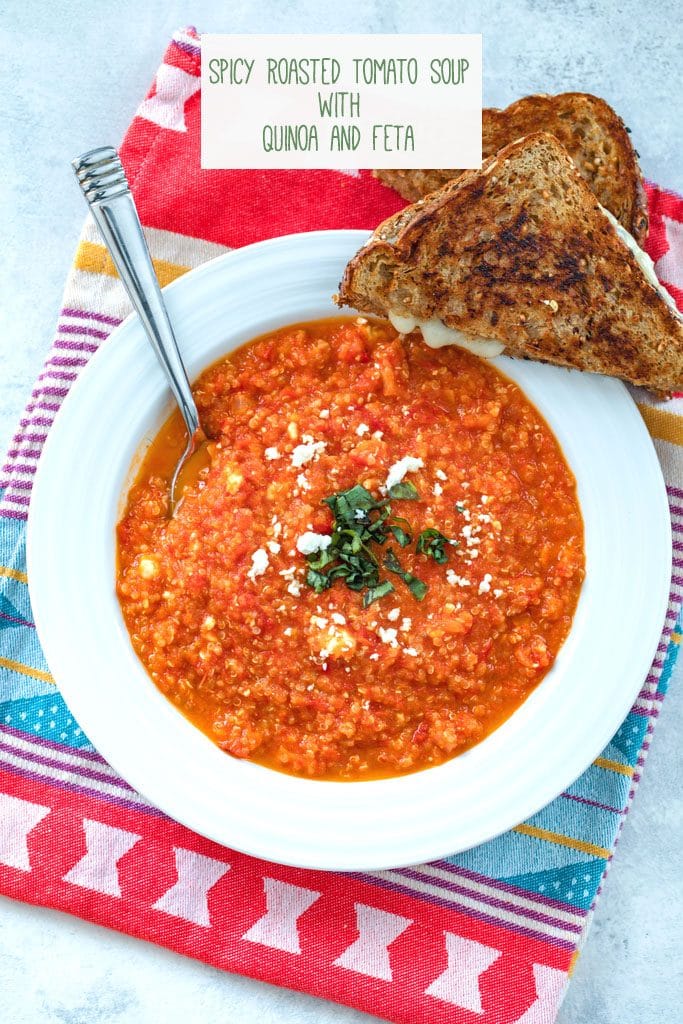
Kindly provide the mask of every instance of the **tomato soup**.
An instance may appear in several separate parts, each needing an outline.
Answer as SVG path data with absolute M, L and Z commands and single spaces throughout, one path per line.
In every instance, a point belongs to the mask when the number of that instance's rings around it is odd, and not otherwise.
M 430 349 L 418 334 L 402 337 L 385 322 L 338 318 L 288 327 L 257 339 L 206 370 L 193 387 L 208 442 L 208 459 L 168 519 L 169 478 L 185 439 L 179 416 L 170 418 L 145 457 L 118 529 L 117 592 L 134 649 L 158 689 L 229 756 L 250 759 L 278 770 L 313 778 L 356 780 L 397 775 L 439 764 L 485 738 L 522 703 L 551 667 L 570 628 L 584 574 L 583 525 L 573 476 L 550 429 L 519 388 L 489 363 L 455 347 Z

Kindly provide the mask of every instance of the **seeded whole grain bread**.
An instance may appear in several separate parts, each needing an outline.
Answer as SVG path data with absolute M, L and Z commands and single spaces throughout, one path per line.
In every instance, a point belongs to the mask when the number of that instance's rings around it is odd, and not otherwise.
M 557 95 L 533 95 L 521 99 L 504 109 L 489 108 L 482 111 L 482 156 L 487 159 L 512 142 L 526 135 L 541 131 L 551 133 L 561 142 L 600 201 L 634 237 L 641 246 L 648 232 L 647 202 L 636 154 L 623 121 L 604 100 L 586 93 L 564 93 Z M 439 188 L 463 172 L 456 169 L 440 170 L 376 170 L 374 175 L 385 184 L 395 189 L 404 198 L 413 202 Z
M 505 345 L 508 354 L 614 376 L 665 394 L 683 387 L 683 322 L 645 277 L 635 257 L 621 239 L 565 150 L 552 135 L 537 133 L 514 142 L 485 162 L 481 171 L 470 171 L 382 223 L 369 241 L 347 265 L 336 302 L 379 317 L 392 313 L 424 320 L 436 318 L 471 337 L 496 339 Z

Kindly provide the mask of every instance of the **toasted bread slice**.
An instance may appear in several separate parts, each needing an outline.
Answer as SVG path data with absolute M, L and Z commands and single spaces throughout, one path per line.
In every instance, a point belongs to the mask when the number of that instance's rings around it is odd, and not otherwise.
M 490 108 L 482 111 L 482 156 L 486 159 L 520 137 L 541 131 L 554 135 L 566 149 L 599 200 L 633 236 L 640 245 L 646 240 L 648 229 L 647 201 L 635 152 L 623 121 L 605 101 L 589 94 L 579 93 L 565 93 L 557 95 L 534 95 L 521 99 L 504 109 Z M 456 169 L 444 170 L 379 170 L 374 172 L 378 179 L 397 190 L 402 197 L 412 202 L 441 187 L 462 172 Z
M 624 231 L 607 215 L 564 149 L 553 136 L 538 132 L 508 146 L 486 162 L 481 171 L 468 171 L 433 194 L 387 219 L 346 267 L 337 302 L 367 313 L 396 318 L 441 324 L 462 333 L 464 340 L 495 339 L 509 354 L 613 376 L 664 394 L 683 387 L 683 324 L 662 287 L 649 282 L 638 260 L 616 231 Z

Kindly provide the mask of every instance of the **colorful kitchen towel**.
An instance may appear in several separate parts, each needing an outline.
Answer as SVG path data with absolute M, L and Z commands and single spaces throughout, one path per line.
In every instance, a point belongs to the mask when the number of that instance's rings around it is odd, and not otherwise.
M 94 750 L 55 688 L 32 623 L 24 555 L 25 529 L 34 474 L 51 422 L 80 371 L 130 309 L 103 245 L 90 221 L 85 228 L 68 281 L 55 340 L 9 451 L 0 488 L 0 892 L 20 900 L 56 908 L 160 944 L 219 967 L 345 1003 L 401 1024 L 547 1024 L 554 1020 L 643 767 L 652 731 L 679 650 L 683 565 L 683 398 L 657 405 L 646 395 L 634 392 L 661 459 L 670 495 L 675 554 L 671 596 L 658 653 L 629 716 L 604 752 L 572 786 L 538 814 L 497 839 L 469 852 L 412 868 L 350 875 L 298 870 L 256 860 L 203 839 L 148 805 Z M 227 249 L 281 234 L 324 228 L 371 228 L 403 204 L 366 171 L 200 171 L 200 42 L 192 30 L 175 35 L 151 91 L 138 110 L 121 150 L 162 285 Z M 683 199 L 648 185 L 652 227 L 648 247 L 660 276 L 683 309 Z

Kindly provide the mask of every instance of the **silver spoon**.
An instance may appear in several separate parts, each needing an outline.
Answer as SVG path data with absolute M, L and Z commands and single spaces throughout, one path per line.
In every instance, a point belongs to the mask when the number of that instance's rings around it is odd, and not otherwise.
M 187 444 L 175 468 L 170 485 L 169 504 L 171 517 L 182 495 L 179 478 L 188 461 L 206 440 L 200 424 L 198 412 L 187 375 L 143 233 L 138 213 L 117 150 L 108 146 L 87 151 L 72 162 L 78 182 L 124 286 L 165 374 L 186 426 L 188 434 Z

